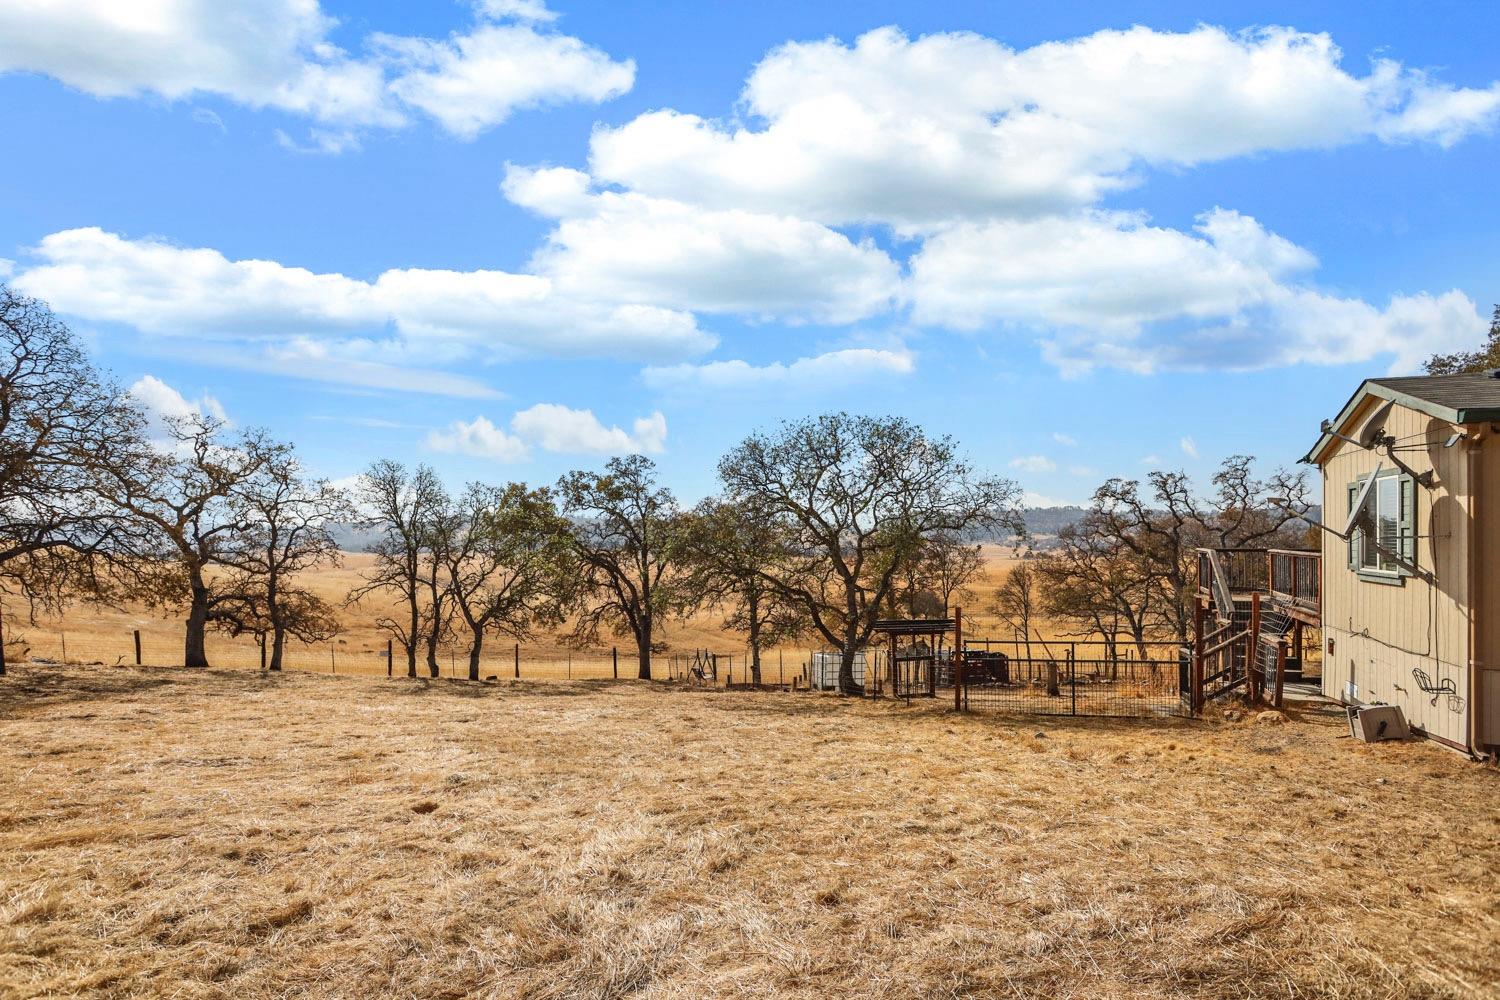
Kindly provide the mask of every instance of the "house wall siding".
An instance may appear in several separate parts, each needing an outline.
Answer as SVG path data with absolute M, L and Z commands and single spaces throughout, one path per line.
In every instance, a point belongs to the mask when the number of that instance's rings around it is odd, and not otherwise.
M 1415 487 L 1416 563 L 1431 579 L 1408 575 L 1397 585 L 1365 580 L 1349 568 L 1346 542 L 1323 532 L 1323 620 L 1325 640 L 1333 640 L 1334 654 L 1324 656 L 1323 687 L 1327 696 L 1345 700 L 1351 683 L 1357 700 L 1400 705 L 1413 727 L 1460 746 L 1468 739 L 1469 695 L 1469 521 L 1468 442 L 1444 449 L 1443 442 L 1460 427 L 1396 405 L 1386 424 L 1387 432 L 1398 438 L 1398 456 L 1417 473 L 1432 469 L 1436 477 L 1434 488 Z M 1348 513 L 1347 485 L 1373 472 L 1379 462 L 1391 469 L 1390 459 L 1352 444 L 1337 442 L 1323 463 L 1324 516 L 1328 524 L 1341 527 Z M 1480 478 L 1500 477 L 1500 465 L 1486 448 L 1481 454 L 1486 463 Z M 1420 689 L 1416 671 L 1421 670 L 1432 687 L 1452 687 L 1457 698 Z M 1379 401 L 1370 401 L 1356 413 L 1350 425 L 1356 428 Z M 1493 557 L 1500 561 L 1500 537 L 1496 537 Z M 1495 597 L 1500 597 L 1500 577 L 1497 573 Z M 1491 540 L 1482 533 L 1488 556 Z M 1488 494 L 1500 500 L 1500 488 Z
M 1477 684 L 1479 704 L 1474 707 L 1480 744 L 1500 747 L 1500 435 L 1489 434 L 1479 453 L 1479 501 L 1477 511 L 1481 529 L 1479 533 L 1479 560 L 1473 571 L 1479 575 L 1478 587 L 1479 676 Z

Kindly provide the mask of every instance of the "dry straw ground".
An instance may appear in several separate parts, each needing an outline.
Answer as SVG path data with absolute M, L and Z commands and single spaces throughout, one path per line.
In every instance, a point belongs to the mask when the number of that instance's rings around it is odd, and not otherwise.
M 633 682 L 479 684 L 244 672 L 24 665 L 0 687 L 0 991 L 8 996 L 815 997 L 1479 997 L 1500 995 L 1500 773 L 1425 744 L 1355 745 L 1326 710 L 1294 710 L 1290 724 L 1163 721 L 1145 723 L 984 717 L 803 694 L 702 691 Z

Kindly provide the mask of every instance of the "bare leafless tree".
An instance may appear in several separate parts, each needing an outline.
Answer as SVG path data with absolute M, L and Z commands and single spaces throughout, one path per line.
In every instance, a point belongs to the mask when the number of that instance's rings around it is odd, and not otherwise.
M 124 513 L 104 500 L 96 486 L 101 463 L 119 463 L 134 457 L 125 444 L 136 441 L 143 417 L 118 388 L 96 370 L 67 326 L 43 303 L 0 284 L 0 588 L 18 596 L 34 616 L 39 607 L 58 608 L 70 594 L 98 595 L 109 579 L 99 573 L 101 559 L 115 556 L 139 528 Z M 3 650 L 0 646 L 0 676 L 4 673 Z
M 1144 487 L 1136 480 L 1111 479 L 1096 491 L 1089 510 L 1088 529 L 1137 559 L 1142 573 L 1160 590 L 1159 610 L 1164 626 L 1179 641 L 1186 642 L 1192 619 L 1192 593 L 1196 583 L 1196 549 L 1200 547 L 1247 547 L 1295 544 L 1304 524 L 1300 512 L 1308 507 L 1309 486 L 1304 475 L 1279 468 L 1264 480 L 1255 478 L 1251 456 L 1233 456 L 1225 460 L 1213 478 L 1214 493 L 1205 499 L 1196 493 L 1191 479 L 1183 472 L 1151 472 Z M 1269 497 L 1287 498 L 1288 507 L 1270 505 Z
M 1113 652 L 1122 631 L 1135 643 L 1139 654 L 1145 659 L 1147 633 L 1162 620 L 1163 589 L 1151 573 L 1149 565 L 1120 540 L 1096 528 L 1093 522 L 1096 515 L 1090 512 L 1079 524 L 1062 527 L 1058 536 L 1058 548 L 1036 564 L 1043 609 L 1048 616 L 1070 627 L 1075 634 L 1100 636 Z
M 1031 646 L 1034 624 L 1041 616 L 1041 600 L 1037 570 L 1030 564 L 1022 562 L 1011 568 L 995 593 L 991 611 L 1005 623 L 1022 636 L 1027 660 L 1032 658 Z
M 338 632 L 337 618 L 330 606 L 314 593 L 298 585 L 296 575 L 339 564 L 341 556 L 332 528 L 353 518 L 353 508 L 347 495 L 325 480 L 307 480 L 296 457 L 289 448 L 273 450 L 260 470 L 233 490 L 230 500 L 245 531 L 227 559 L 238 572 L 232 589 L 244 595 L 244 621 L 229 620 L 231 632 L 252 631 L 270 641 L 269 671 L 281 671 L 286 638 L 290 636 L 304 642 L 325 641 Z
M 970 585 L 980 574 L 984 565 L 982 545 L 969 543 L 950 533 L 942 533 L 927 540 L 916 559 L 912 560 L 893 599 L 894 606 L 903 607 L 910 616 L 947 615 L 956 602 L 974 597 Z
M 375 563 L 362 584 L 353 590 L 348 600 L 355 603 L 375 594 L 394 595 L 403 606 L 400 616 L 381 614 L 376 621 L 377 627 L 391 636 L 406 653 L 408 677 L 417 677 L 417 651 L 423 635 L 424 595 L 424 554 L 428 552 L 433 516 L 443 508 L 446 495 L 434 470 L 422 464 L 410 473 L 403 464 L 387 460 L 376 461 L 363 475 L 356 496 L 363 524 L 379 534 L 371 549 Z
M 286 449 L 256 428 L 231 435 L 223 421 L 203 414 L 167 419 L 163 438 L 150 442 L 142 440 L 125 461 L 103 463 L 93 486 L 98 496 L 135 521 L 143 530 L 130 572 L 136 583 L 135 594 L 151 606 L 166 607 L 187 603 L 184 665 L 191 667 L 209 667 L 205 646 L 206 627 L 243 611 L 250 599 L 235 587 L 233 573 L 210 574 L 214 568 L 231 568 L 248 536 L 244 510 L 236 505 L 236 495 Z

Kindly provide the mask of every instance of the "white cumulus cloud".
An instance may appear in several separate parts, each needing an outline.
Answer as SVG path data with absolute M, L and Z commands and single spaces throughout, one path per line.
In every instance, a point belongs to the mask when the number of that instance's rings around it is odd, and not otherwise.
M 1043 473 L 1055 471 L 1057 467 L 1053 460 L 1043 455 L 1030 455 L 1012 459 L 1009 464 L 1011 468 L 1030 473 Z
M 535 0 L 486 0 L 474 8 L 476 22 L 442 40 L 375 33 L 363 38 L 364 51 L 353 55 L 329 41 L 337 22 L 314 0 L 163 0 L 128 4 L 107 0 L 0 4 L 0 71 L 27 71 L 46 75 L 97 97 L 118 98 L 153 94 L 173 101 L 211 94 L 253 108 L 272 108 L 313 120 L 313 147 L 332 152 L 354 146 L 356 131 L 369 127 L 400 128 L 415 114 L 428 116 L 457 137 L 468 138 L 505 120 L 515 109 L 565 101 L 601 102 L 631 89 L 636 68 L 630 60 L 619 61 L 580 40 L 546 27 L 556 16 Z
M 617 426 L 606 428 L 589 409 L 574 409 L 558 404 L 541 403 L 516 413 L 511 422 L 512 429 L 522 438 L 551 452 L 574 453 L 615 454 L 634 452 L 657 453 L 664 449 L 667 432 L 666 418 L 659 411 L 635 420 L 629 432 Z
M 775 362 L 764 365 L 753 365 L 742 360 L 732 360 L 670 366 L 652 366 L 643 370 L 643 379 L 648 386 L 659 389 L 682 389 L 693 388 L 729 390 L 782 388 L 809 389 L 848 384 L 881 375 L 905 375 L 916 371 L 910 354 L 904 351 L 866 348 L 850 348 L 798 359 L 790 363 Z
M 422 110 L 459 138 L 470 139 L 506 120 L 516 109 L 568 101 L 600 103 L 626 93 L 634 83 L 634 61 L 619 61 L 573 37 L 541 31 L 524 24 L 480 25 L 470 32 L 444 40 L 379 36 L 375 40 L 402 70 L 390 82 L 389 89 L 404 105 Z
M 127 395 L 138 404 L 146 419 L 146 433 L 157 448 L 168 449 L 172 448 L 171 422 L 189 418 L 203 417 L 228 423 L 228 415 L 217 398 L 206 392 L 196 399 L 189 399 L 178 390 L 154 375 L 146 374 L 130 385 L 126 391 Z
M 1390 355 L 1394 370 L 1410 370 L 1431 353 L 1471 343 L 1486 327 L 1474 303 L 1460 292 L 1394 297 L 1385 309 L 1318 291 L 1308 278 L 1317 265 L 1315 256 L 1239 213 L 1216 208 L 1200 216 L 1194 234 L 1150 225 L 1136 215 L 1095 211 L 1027 220 L 992 221 L 954 226 L 929 239 L 912 259 L 910 292 L 917 321 L 959 329 L 1019 327 L 1040 333 L 1045 357 L 1067 371 L 1105 365 L 1143 371 L 1159 369 L 1253 369 L 1298 363 L 1345 364 Z
M 847 44 L 834 39 L 788 43 L 769 53 L 752 72 L 741 97 L 745 118 L 717 121 L 668 109 L 648 112 L 620 127 L 597 129 L 591 146 L 590 167 L 596 178 L 651 195 L 756 211 L 782 212 L 827 222 L 883 221 L 910 227 L 996 216 L 1022 217 L 1091 205 L 1107 193 L 1138 182 L 1136 168 L 1145 165 L 1187 166 L 1265 151 L 1329 147 L 1366 139 L 1451 141 L 1492 124 L 1500 110 L 1500 83 L 1481 89 L 1453 87 L 1383 58 L 1363 77 L 1344 70 L 1341 51 L 1328 36 L 1275 27 L 1237 33 L 1205 25 L 1184 34 L 1136 28 L 1047 43 L 1018 51 L 981 35 L 957 31 L 912 38 L 893 27 L 876 29 Z
M 425 446 L 432 451 L 462 454 L 505 462 L 524 461 L 530 454 L 525 442 L 497 427 L 482 414 L 471 421 L 455 421 L 444 430 L 431 430 L 425 438 Z
M 576 409 L 554 403 L 540 403 L 515 413 L 511 418 L 508 432 L 481 415 L 470 421 L 455 421 L 446 428 L 429 432 L 424 443 L 429 450 L 464 454 L 507 462 L 523 461 L 529 457 L 532 446 L 554 453 L 607 455 L 631 453 L 658 453 L 664 450 L 667 436 L 666 418 L 660 411 L 635 419 L 629 431 L 617 426 L 605 426 L 590 409 Z
M 532 261 L 532 270 L 552 278 L 560 289 L 626 302 L 649 303 L 694 311 L 849 323 L 886 311 L 900 297 L 901 277 L 899 266 L 868 239 L 857 242 L 824 225 L 786 215 L 705 209 L 679 201 L 612 192 L 589 194 L 585 175 L 563 168 L 536 170 L 511 167 L 503 187 L 512 201 L 560 220 Z
M 561 292 L 552 278 L 500 271 L 388 270 L 371 282 L 336 273 L 319 273 L 269 260 L 232 260 L 213 249 L 180 247 L 157 239 L 133 240 L 93 227 L 50 234 L 31 253 L 37 262 L 13 277 L 16 287 L 49 301 L 58 311 L 90 320 L 125 323 L 154 336 L 268 343 L 300 355 L 317 343 L 329 357 L 384 364 L 520 357 L 606 357 L 645 362 L 675 360 L 704 353 L 716 343 L 687 312 L 646 304 L 599 301 Z

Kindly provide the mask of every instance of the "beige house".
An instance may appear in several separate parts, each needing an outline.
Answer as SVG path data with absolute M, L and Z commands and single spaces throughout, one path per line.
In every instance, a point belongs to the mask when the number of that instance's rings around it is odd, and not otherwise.
M 1400 706 L 1415 730 L 1456 749 L 1488 754 L 1500 750 L 1500 377 L 1500 373 L 1371 379 L 1361 385 L 1303 460 L 1319 467 L 1323 484 L 1323 541 L 1321 567 L 1324 695 L 1350 703 L 1387 703 Z

